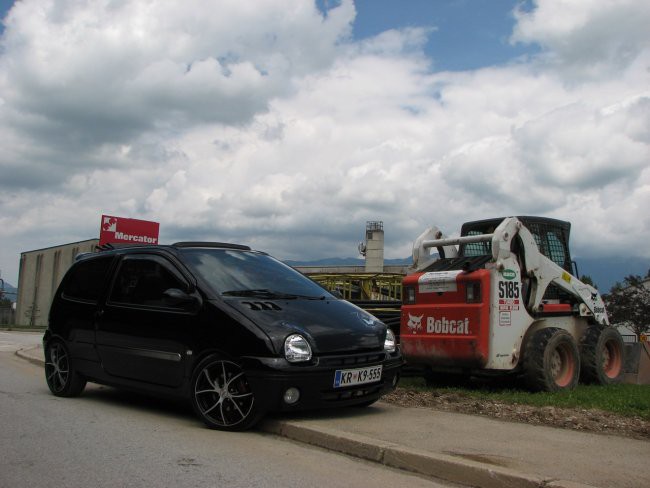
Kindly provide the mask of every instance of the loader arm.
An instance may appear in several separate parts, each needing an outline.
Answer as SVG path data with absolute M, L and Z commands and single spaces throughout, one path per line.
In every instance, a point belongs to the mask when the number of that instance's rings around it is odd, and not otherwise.
M 412 252 L 413 260 L 412 268 L 416 271 L 422 271 L 441 257 L 452 258 L 458 255 L 457 249 L 453 244 L 435 245 L 438 242 L 443 242 L 443 235 L 440 229 L 436 226 L 432 226 L 426 230 L 418 237 L 414 243 Z M 438 251 L 438 256 L 431 256 L 430 251 L 431 247 L 436 247 Z
M 584 283 L 541 253 L 533 235 L 520 220 L 514 217 L 505 218 L 492 235 L 492 257 L 498 269 L 504 269 L 503 261 L 512 255 L 512 241 L 515 236 L 519 235 L 523 248 L 523 261 L 522 266 L 530 280 L 531 290 L 526 308 L 533 313 L 543 312 L 543 305 L 542 301 L 545 293 L 551 283 L 580 300 L 579 310 L 580 316 L 592 316 L 597 323 L 604 325 L 609 325 L 609 321 L 601 295 L 594 287 Z

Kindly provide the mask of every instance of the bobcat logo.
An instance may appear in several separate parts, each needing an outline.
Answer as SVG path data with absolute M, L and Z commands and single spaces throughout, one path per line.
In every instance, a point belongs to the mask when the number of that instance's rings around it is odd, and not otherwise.
M 418 331 L 422 330 L 422 326 L 421 321 L 422 321 L 423 315 L 418 316 L 414 316 L 410 314 L 409 315 L 409 320 L 407 324 L 408 329 L 409 328 L 410 332 L 414 334 Z

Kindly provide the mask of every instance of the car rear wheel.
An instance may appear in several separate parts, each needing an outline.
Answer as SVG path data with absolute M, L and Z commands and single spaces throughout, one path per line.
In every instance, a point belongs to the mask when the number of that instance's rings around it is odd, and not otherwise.
M 550 391 L 569 390 L 575 388 L 578 381 L 580 370 L 580 359 L 576 342 L 567 331 L 556 328 L 546 328 L 536 331 L 528 342 L 525 352 L 524 363 L 524 374 L 529 387 L 536 391 Z
M 192 380 L 192 403 L 195 411 L 207 426 L 214 429 L 230 431 L 238 431 L 250 428 L 261 418 L 262 414 L 257 407 L 252 389 L 240 365 L 233 361 L 215 356 L 210 356 L 202 361 L 195 370 Z
M 46 345 L 45 354 L 45 369 L 46 381 L 50 390 L 54 395 L 64 397 L 72 397 L 77 396 L 82 392 L 86 385 L 86 380 L 81 374 L 77 373 L 72 364 L 69 353 L 65 345 L 61 342 L 57 340 L 51 342 Z

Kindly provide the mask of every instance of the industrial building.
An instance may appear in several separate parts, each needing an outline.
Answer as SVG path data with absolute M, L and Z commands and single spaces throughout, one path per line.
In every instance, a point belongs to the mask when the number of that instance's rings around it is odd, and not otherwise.
M 98 244 L 98 238 L 21 253 L 20 259 L 15 322 L 20 325 L 39 326 L 47 326 L 49 308 L 55 292 L 64 275 L 74 261 L 75 257 L 80 253 L 93 252 Z
M 359 244 L 359 252 L 365 259 L 364 266 L 327 266 L 323 267 L 307 266 L 294 267 L 332 292 L 338 292 L 344 299 L 358 301 L 401 301 L 401 283 L 404 276 L 407 272 L 407 266 L 384 266 L 384 236 L 383 221 L 368 221 L 366 225 L 365 240 Z

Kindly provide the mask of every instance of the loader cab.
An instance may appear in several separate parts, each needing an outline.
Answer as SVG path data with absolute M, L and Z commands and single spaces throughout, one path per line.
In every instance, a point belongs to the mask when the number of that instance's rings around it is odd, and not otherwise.
M 528 229 L 533 235 L 540 252 L 568 272 L 572 274 L 572 262 L 568 245 L 571 225 L 569 222 L 549 218 L 528 216 L 519 216 L 518 218 Z M 469 236 L 493 233 L 504 218 L 489 219 L 464 223 L 461 229 L 461 236 Z M 461 244 L 459 250 L 459 256 L 467 257 L 476 256 L 485 256 L 491 254 L 491 241 Z M 512 245 L 517 247 L 517 239 Z
M 573 265 L 568 244 L 571 224 L 568 222 L 550 218 L 530 216 L 519 216 L 517 217 L 532 234 L 539 250 L 543 255 L 565 270 L 568 274 L 574 274 Z M 461 236 L 492 234 L 505 218 L 496 218 L 465 223 L 461 228 Z M 491 241 L 471 243 L 459 245 L 459 255 L 466 259 L 470 256 L 482 256 L 486 259 L 491 256 Z M 572 303 L 573 299 L 570 294 L 565 292 L 552 283 L 547 289 L 544 295 L 545 302 L 560 303 Z M 512 251 L 521 257 L 520 239 L 518 235 L 512 242 Z M 524 280 L 522 293 L 528 302 L 530 288 L 526 279 Z M 519 260 L 523 263 L 523 259 Z

